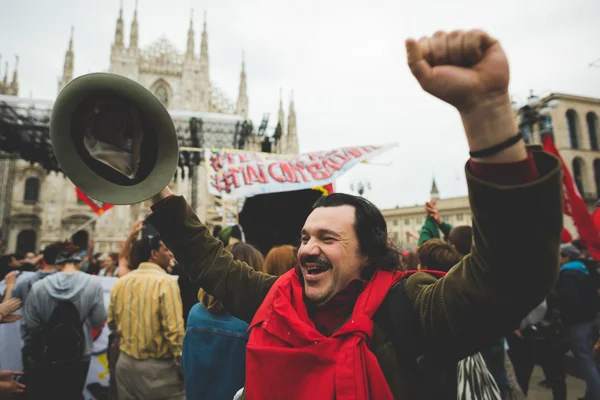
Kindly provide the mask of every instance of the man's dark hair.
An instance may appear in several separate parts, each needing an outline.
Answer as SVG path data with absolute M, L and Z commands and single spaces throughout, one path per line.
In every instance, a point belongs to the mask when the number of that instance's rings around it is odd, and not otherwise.
M 331 207 L 350 206 L 354 208 L 355 212 L 355 217 L 354 228 L 359 244 L 359 250 L 368 260 L 367 266 L 363 271 L 363 275 L 368 276 L 376 269 L 391 270 L 396 270 L 400 268 L 397 249 L 390 245 L 388 238 L 387 227 L 384 217 L 376 206 L 369 201 L 361 197 L 340 193 L 335 193 L 330 195 L 319 198 L 313 206 L 313 210 L 322 207 Z
M 160 246 L 161 239 L 159 235 L 150 236 L 150 235 L 140 240 L 136 243 L 137 251 L 137 259 L 140 263 L 149 261 L 151 254 L 151 250 L 159 250 Z
M 462 256 L 448 243 L 444 242 L 439 239 L 431 239 L 420 245 L 417 250 L 417 254 L 421 268 L 423 269 L 447 272 L 456 264 L 461 260 Z
M 56 263 L 57 256 L 66 250 L 67 245 L 63 242 L 55 242 L 46 246 L 43 252 L 44 260 L 46 264 L 51 265 L 55 265 Z
M 472 239 L 472 227 L 464 225 L 466 226 L 461 226 L 453 227 L 450 232 L 448 236 L 448 242 L 455 247 L 458 252 L 463 256 L 471 253 Z

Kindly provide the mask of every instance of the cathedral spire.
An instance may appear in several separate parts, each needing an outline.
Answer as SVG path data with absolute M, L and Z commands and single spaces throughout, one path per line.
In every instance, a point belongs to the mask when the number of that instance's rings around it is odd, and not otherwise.
M 8 90 L 8 61 L 6 61 L 5 64 L 5 68 L 4 77 L 2 82 L 2 86 L 6 92 L 7 88 Z
M 194 59 L 194 46 L 195 48 L 194 41 L 194 37 L 195 35 L 193 25 L 193 9 L 191 9 L 190 23 L 188 31 L 187 46 L 186 54 L 185 56 L 187 61 L 190 61 Z
M 4 86 L 2 81 L 0 80 L 0 94 L 4 94 Z M 1 54 L 0 56 L 0 77 L 1 79 L 2 74 L 1 76 Z
M 280 87 L 280 100 L 278 116 L 278 122 L 281 126 L 282 130 L 282 135 L 285 135 L 284 131 L 285 123 L 285 116 L 283 106 L 283 101 L 282 90 Z
M 435 179 L 435 177 L 434 177 L 432 182 L 432 186 L 430 194 L 430 198 L 433 199 L 437 200 L 440 198 L 439 193 Z
M 10 91 L 12 95 L 17 96 L 18 96 L 19 87 L 18 80 L 18 68 L 19 58 L 17 54 L 16 57 L 15 64 L 14 68 L 12 81 L 10 87 Z
M 248 117 L 248 104 L 249 102 L 247 94 L 247 88 L 245 66 L 244 53 L 242 50 L 242 65 L 240 77 L 240 81 L 236 112 L 237 115 L 243 116 L 246 120 Z
M 117 20 L 115 35 L 115 41 L 113 47 L 116 48 L 123 48 L 124 46 L 124 40 L 123 17 L 123 0 L 121 0 L 121 5 L 119 13 L 119 17 Z
M 286 154 L 298 154 L 299 149 L 296 126 L 296 118 L 294 102 L 293 97 L 293 91 L 291 91 L 288 118 L 288 122 L 287 129 L 288 133 L 287 138 L 287 143 Z
M 65 54 L 65 58 L 62 77 L 59 81 L 59 85 L 58 89 L 59 93 L 73 78 L 73 72 L 74 58 L 73 45 L 74 29 L 75 28 L 71 27 L 71 35 L 69 43 L 69 48 Z
M 138 46 L 139 37 L 138 28 L 137 14 L 138 4 L 138 0 L 136 0 L 133 19 L 131 26 L 129 49 L 135 51 L 133 52 L 137 52 Z
M 202 60 L 204 60 L 208 61 L 208 43 L 207 22 L 207 14 L 205 9 L 204 14 L 204 22 L 202 35 L 201 40 L 201 49 L 200 56 Z

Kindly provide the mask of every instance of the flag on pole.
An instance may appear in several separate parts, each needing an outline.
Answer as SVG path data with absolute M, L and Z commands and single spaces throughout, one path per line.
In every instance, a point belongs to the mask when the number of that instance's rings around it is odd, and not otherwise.
M 592 257 L 597 260 L 600 260 L 600 236 L 592 218 L 578 190 L 570 173 L 566 167 L 563 160 L 549 135 L 544 135 L 543 142 L 543 146 L 544 150 L 558 157 L 562 164 L 563 168 L 563 212 L 572 218 L 579 234 L 580 239 L 584 241 Z
M 85 203 L 99 216 L 110 209 L 115 206 L 112 204 L 104 203 L 91 198 L 88 196 L 78 188 L 75 188 L 77 197 Z

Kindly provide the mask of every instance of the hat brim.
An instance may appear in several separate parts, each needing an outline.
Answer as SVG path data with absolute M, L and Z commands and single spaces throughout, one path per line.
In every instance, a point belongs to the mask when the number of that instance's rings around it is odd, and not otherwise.
M 57 97 L 52 110 L 50 122 L 50 135 L 54 153 L 63 171 L 76 186 L 93 199 L 112 204 L 134 204 L 147 200 L 169 184 L 175 174 L 179 155 L 177 135 L 171 117 L 160 101 L 149 91 L 138 83 L 119 75 L 107 73 L 94 73 L 82 76 L 69 83 Z M 81 157 L 78 149 L 73 139 L 74 135 L 72 120 L 80 105 L 88 98 L 108 94 L 126 99 L 136 107 L 145 122 L 155 133 L 156 159 L 152 161 L 153 167 L 146 176 L 134 184 L 124 185 L 109 179 L 93 167 Z

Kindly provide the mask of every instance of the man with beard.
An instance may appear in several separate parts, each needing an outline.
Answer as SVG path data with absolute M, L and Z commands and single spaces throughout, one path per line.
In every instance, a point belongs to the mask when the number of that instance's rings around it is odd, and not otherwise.
M 173 195 L 167 187 L 153 198 L 153 214 L 148 218 L 194 281 L 222 302 L 231 314 L 250 323 L 250 336 L 247 348 L 245 398 L 250 399 L 421 399 L 424 380 L 418 379 L 419 369 L 429 371 L 432 364 L 407 356 L 401 350 L 407 326 L 397 323 L 396 315 L 408 307 L 420 331 L 418 339 L 427 345 L 427 352 L 437 359 L 457 361 L 476 352 L 517 325 L 548 294 L 556 279 L 562 218 L 560 164 L 551 154 L 527 150 L 517 131 L 508 93 L 509 72 L 507 59 L 499 43 L 480 30 L 444 33 L 406 42 L 409 67 L 424 90 L 457 108 L 462 118 L 471 157 L 466 168 L 474 224 L 473 250 L 440 280 L 422 271 L 409 275 L 399 271 L 396 251 L 389 246 L 386 223 L 379 209 L 363 198 L 338 193 L 319 199 L 303 226 L 298 254 L 299 266 L 278 278 L 255 271 L 244 263 L 235 261 L 181 197 Z

